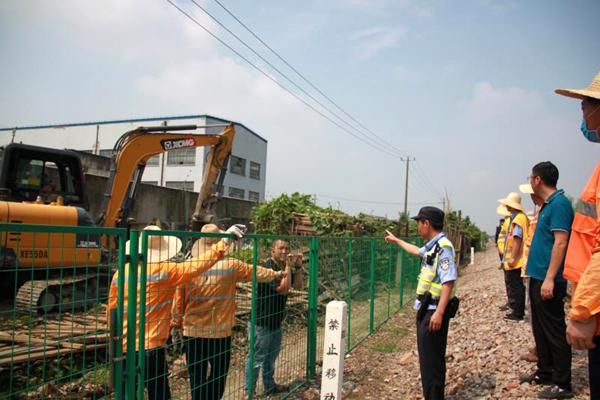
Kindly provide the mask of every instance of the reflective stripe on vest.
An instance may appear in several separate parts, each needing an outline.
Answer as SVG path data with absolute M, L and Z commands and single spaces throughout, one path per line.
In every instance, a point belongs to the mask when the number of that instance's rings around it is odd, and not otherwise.
M 448 248 L 453 249 L 452 243 L 443 235 L 438 241 L 430 250 L 426 252 L 421 268 L 421 271 L 418 277 L 418 282 L 416 291 L 417 295 L 422 295 L 427 292 L 431 293 L 433 299 L 440 299 L 442 288 L 442 284 L 436 283 L 434 281 L 437 274 L 437 267 L 439 260 L 439 254 L 442 250 L 442 248 Z M 432 265 L 427 264 L 426 260 L 434 255 L 435 253 L 435 257 Z
M 586 202 L 580 199 L 577 200 L 575 207 L 575 212 L 583 215 L 584 216 L 590 217 L 596 219 L 597 215 L 596 205 L 597 204 L 593 203 Z
M 202 277 L 217 276 L 231 276 L 235 273 L 233 269 L 211 269 L 201 274 L 204 276 Z
M 190 296 L 189 300 L 195 301 L 199 301 L 220 300 L 228 300 L 233 299 L 235 298 L 235 294 L 232 294 L 228 295 L 222 295 L 206 296 L 200 295 L 194 296 Z

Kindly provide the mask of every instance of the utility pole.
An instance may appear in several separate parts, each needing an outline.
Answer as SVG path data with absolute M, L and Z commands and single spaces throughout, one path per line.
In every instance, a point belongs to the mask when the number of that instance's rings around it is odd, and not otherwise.
M 401 161 L 405 161 L 406 163 L 405 189 L 404 210 L 404 214 L 406 218 L 405 233 L 405 237 L 408 237 L 409 231 L 409 226 L 410 222 L 408 216 L 408 207 L 407 209 L 408 201 L 408 187 L 409 171 L 409 167 L 410 161 L 415 161 L 415 158 L 405 157 L 407 158 L 401 158 Z

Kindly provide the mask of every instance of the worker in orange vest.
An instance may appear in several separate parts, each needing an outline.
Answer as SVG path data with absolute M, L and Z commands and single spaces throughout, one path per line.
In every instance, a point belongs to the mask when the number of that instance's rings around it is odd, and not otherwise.
M 591 399 L 600 399 L 600 218 L 600 163 L 597 162 L 595 170 L 586 185 L 576 205 L 576 212 L 572 227 L 572 232 L 566 257 L 564 273 L 565 278 L 571 281 L 575 286 L 567 328 L 567 340 L 575 349 L 589 349 L 589 379 Z M 581 130 L 585 138 L 592 143 L 600 143 L 600 71 L 587 88 L 581 89 L 557 89 L 555 93 L 580 100 L 583 114 Z
M 235 322 L 236 302 L 236 282 L 253 281 L 253 265 L 245 263 L 235 258 L 229 257 L 219 261 L 210 269 L 195 277 L 192 281 L 177 288 L 173 306 L 172 337 L 178 337 L 182 331 L 192 396 L 192 400 L 217 400 L 222 398 L 224 392 L 231 359 L 232 329 Z M 286 277 L 286 271 L 277 271 L 257 265 L 256 272 L 257 282 L 270 282 Z M 221 239 L 218 237 L 202 237 L 193 246 L 191 252 L 192 258 L 204 253 Z M 203 225 L 202 232 L 215 234 L 224 233 L 214 224 Z
M 173 299 L 175 294 L 176 287 L 188 283 L 194 278 L 210 268 L 219 260 L 225 256 L 232 240 L 229 236 L 215 244 L 197 257 L 180 262 L 170 261 L 180 252 L 182 241 L 175 236 L 149 235 L 148 242 L 146 273 L 146 300 L 144 335 L 145 372 L 144 383 L 148 392 L 148 400 L 170 400 L 171 396 L 168 380 L 168 369 L 166 361 L 165 347 L 169 334 Z M 108 313 L 111 316 L 111 309 L 117 309 L 118 281 L 118 271 L 113 276 L 109 292 Z M 244 225 L 234 225 L 226 231 L 237 238 L 242 238 L 245 231 Z M 123 349 L 126 350 L 127 324 L 127 318 L 123 318 Z M 123 308 L 127 313 L 128 291 L 124 289 Z M 125 264 L 124 286 L 128 284 L 127 279 L 131 265 Z M 151 225 L 143 230 L 160 231 L 159 227 Z M 136 351 L 140 351 L 139 339 L 136 334 Z M 138 294 L 136 310 L 139 314 L 140 299 Z M 139 315 L 137 315 L 136 331 L 139 331 Z M 129 242 L 127 242 L 126 253 L 129 254 Z M 141 270 L 138 264 L 138 277 Z

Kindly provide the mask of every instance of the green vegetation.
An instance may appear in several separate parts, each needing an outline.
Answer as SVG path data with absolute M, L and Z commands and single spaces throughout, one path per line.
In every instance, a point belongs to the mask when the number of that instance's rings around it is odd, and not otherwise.
M 399 220 L 391 220 L 360 213 L 354 217 L 329 207 L 325 208 L 317 206 L 310 196 L 294 192 L 292 195 L 283 194 L 276 198 L 256 206 L 252 213 L 252 220 L 257 233 L 281 235 L 291 234 L 293 216 L 294 212 L 308 215 L 318 235 L 327 236 L 384 236 L 386 228 L 401 236 L 405 236 L 405 226 L 408 221 L 408 237 L 417 237 L 417 227 L 416 222 L 410 219 L 404 213 L 400 214 Z M 445 231 L 450 234 L 463 231 L 465 242 L 469 246 L 473 246 L 478 251 L 484 248 L 488 236 L 473 223 L 468 216 L 462 218 L 459 224 L 457 211 L 447 212 Z

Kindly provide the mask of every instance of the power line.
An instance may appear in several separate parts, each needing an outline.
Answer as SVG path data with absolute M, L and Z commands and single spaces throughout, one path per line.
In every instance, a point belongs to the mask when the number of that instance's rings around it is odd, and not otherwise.
M 194 0 L 190 0 L 195 6 L 201 10 L 214 21 L 232 36 L 246 48 L 259 58 L 286 80 L 333 116 L 359 134 L 367 138 L 367 135 L 355 126 L 351 124 L 309 93 L 305 89 L 274 65 L 251 46 L 225 25 L 205 8 Z M 384 140 L 376 135 L 375 135 L 375 139 Z M 392 145 L 387 144 L 389 148 Z M 369 141 L 374 139 L 368 138 Z M 245 25 L 241 25 L 248 29 Z M 261 43 L 265 43 L 262 40 Z M 355 120 L 359 124 L 361 123 Z M 353 120 L 355 119 L 350 116 Z M 268 48 L 272 50 L 269 46 Z
M 255 64 L 210 30 L 203 25 L 192 16 L 176 4 L 171 0 L 164 0 L 167 2 L 203 30 L 220 43 L 227 48 L 252 67 L 278 86 L 301 102 L 306 106 L 318 114 L 350 135 L 371 147 L 394 157 L 399 156 L 391 152 L 380 144 L 371 142 L 356 134 L 346 128 L 316 108 L 301 97 L 287 88 Z
M 281 61 L 300 77 L 305 82 L 328 101 L 336 108 L 369 133 L 380 140 L 385 144 L 406 157 L 406 153 L 392 145 L 383 138 L 364 125 L 345 110 L 341 106 L 322 91 L 299 71 L 293 66 L 275 50 L 270 46 L 250 28 L 243 22 L 231 11 L 218 0 L 213 0 L 225 11 L 247 31 Z

